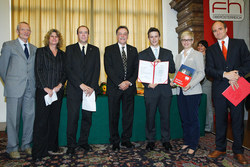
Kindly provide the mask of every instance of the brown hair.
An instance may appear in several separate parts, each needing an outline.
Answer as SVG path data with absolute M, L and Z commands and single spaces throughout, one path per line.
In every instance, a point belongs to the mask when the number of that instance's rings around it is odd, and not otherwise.
M 45 46 L 48 46 L 49 44 L 49 40 L 50 36 L 54 31 L 59 38 L 59 41 L 57 45 L 58 48 L 61 48 L 63 44 L 63 41 L 61 33 L 56 29 L 50 29 L 46 34 L 44 38 L 44 42 L 43 40 Z

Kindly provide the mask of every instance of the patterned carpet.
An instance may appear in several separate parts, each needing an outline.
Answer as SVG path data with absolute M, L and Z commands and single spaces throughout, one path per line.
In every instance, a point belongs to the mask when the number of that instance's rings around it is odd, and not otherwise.
M 59 166 L 62 167 L 66 167 L 75 166 L 80 167 L 84 166 L 91 167 L 97 167 L 101 166 L 108 167 L 114 167 L 123 166 L 127 167 L 140 166 L 149 166 L 162 167 L 166 166 L 183 167 L 197 167 L 201 166 L 216 167 L 224 166 L 229 167 L 240 167 L 241 165 L 236 162 L 233 158 L 233 154 L 231 148 L 232 144 L 228 141 L 227 156 L 223 158 L 219 158 L 215 160 L 207 158 L 207 154 L 214 149 L 214 144 L 215 136 L 209 132 L 205 136 L 200 138 L 200 147 L 196 152 L 195 156 L 191 158 L 186 156 L 185 154 L 178 153 L 177 151 L 180 147 L 182 143 L 182 139 L 171 140 L 171 144 L 173 145 L 173 151 L 165 152 L 160 142 L 156 142 L 156 149 L 153 151 L 149 151 L 145 150 L 146 144 L 145 142 L 135 142 L 136 148 L 130 149 L 123 148 L 119 151 L 113 152 L 109 144 L 101 145 L 92 145 L 94 151 L 86 153 L 82 149 L 77 149 L 75 156 L 69 156 L 65 154 L 59 155 L 52 155 L 52 156 L 43 158 L 42 161 L 37 162 L 33 162 L 31 157 L 26 156 L 22 151 L 20 160 L 13 160 L 9 159 L 8 155 L 5 151 L 6 143 L 6 135 L 0 134 L 0 166 L 7 167 L 28 166 L 26 167 L 34 166 L 43 167 L 48 166 L 55 167 Z M 249 162 L 250 156 L 250 151 L 245 148 L 245 155 Z M 65 153 L 67 148 L 62 147 Z

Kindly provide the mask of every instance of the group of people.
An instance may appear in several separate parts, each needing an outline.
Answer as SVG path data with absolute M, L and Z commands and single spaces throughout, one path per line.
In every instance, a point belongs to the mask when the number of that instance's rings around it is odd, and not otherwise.
M 74 155 L 76 147 L 80 147 L 86 151 L 91 151 L 92 147 L 88 144 L 88 140 L 92 119 L 92 112 L 80 108 L 81 106 L 83 93 L 87 96 L 98 94 L 100 90 L 98 84 L 100 72 L 100 53 L 99 48 L 88 43 L 89 33 L 88 26 L 79 26 L 77 30 L 78 42 L 67 47 L 65 52 L 60 50 L 63 41 L 61 33 L 55 29 L 49 30 L 44 39 L 44 47 L 38 49 L 27 41 L 31 32 L 29 24 L 21 21 L 17 26 L 18 39 L 3 43 L 0 59 L 0 75 L 4 83 L 4 94 L 7 100 L 7 130 L 8 142 L 6 151 L 14 159 L 20 158 L 18 133 L 21 115 L 23 122 L 23 132 L 21 150 L 32 156 L 33 160 L 38 160 L 48 155 L 49 152 L 60 152 L 58 144 L 58 135 L 59 121 L 65 82 L 67 81 L 67 154 Z M 110 142 L 114 151 L 118 150 L 122 147 L 127 148 L 135 148 L 134 144 L 130 140 L 132 133 L 134 109 L 134 96 L 136 92 L 136 83 L 139 60 L 154 62 L 169 61 L 169 73 L 177 73 L 182 64 L 196 69 L 191 81 L 185 88 L 177 87 L 177 99 L 183 130 L 184 143 L 178 151 L 189 156 L 194 156 L 198 146 L 200 131 L 198 112 L 202 91 L 201 83 L 204 82 L 205 72 L 207 77 L 212 78 L 213 99 L 216 117 L 216 150 L 207 156 L 213 159 L 226 154 L 226 135 L 228 106 L 231 112 L 234 142 L 232 148 L 236 158 L 241 164 L 247 164 L 242 148 L 243 136 L 243 101 L 236 107 L 220 94 L 230 85 L 237 88 L 237 80 L 241 77 L 250 72 L 250 57 L 248 48 L 243 40 L 232 39 L 227 36 L 227 28 L 225 23 L 217 20 L 212 27 L 213 34 L 218 41 L 206 50 L 203 54 L 193 49 L 194 35 L 192 31 L 184 31 L 179 38 L 184 49 L 174 59 L 171 51 L 159 46 L 161 34 L 157 28 L 151 27 L 148 31 L 149 47 L 139 53 L 135 47 L 127 44 L 129 29 L 125 26 L 119 26 L 116 31 L 117 43 L 106 47 L 104 55 L 104 65 L 107 76 L 107 91 L 109 111 L 109 120 Z M 144 83 L 144 95 L 146 110 L 146 138 L 147 142 L 146 149 L 154 151 L 156 138 L 155 115 L 158 108 L 160 114 L 161 128 L 161 142 L 166 151 L 171 150 L 172 146 L 170 142 L 170 111 L 173 81 L 168 78 L 167 84 L 160 84 Z M 46 94 L 50 96 L 57 95 L 57 100 L 50 105 L 46 105 L 44 98 Z M 80 109 L 82 114 L 80 137 L 77 143 L 76 136 Z M 120 137 L 118 129 L 120 113 L 120 103 L 122 103 L 122 126 L 123 130 Z M 228 51 L 224 58 L 225 47 Z M 206 58 L 206 68 L 203 62 Z M 208 44 L 200 43 L 204 46 Z M 34 146 L 31 148 L 32 141 Z

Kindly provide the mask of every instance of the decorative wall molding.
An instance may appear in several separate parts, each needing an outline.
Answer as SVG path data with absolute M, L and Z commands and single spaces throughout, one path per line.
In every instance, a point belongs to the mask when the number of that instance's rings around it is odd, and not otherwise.
M 176 32 L 178 33 L 178 37 L 180 40 L 180 36 L 183 31 L 188 30 L 192 31 L 193 32 L 195 37 L 194 42 L 194 48 L 196 48 L 197 44 L 200 40 L 204 39 L 204 27 L 203 20 L 204 22 L 203 13 L 203 0 L 172 0 L 170 3 L 171 8 L 177 11 L 178 13 L 177 15 L 178 27 L 176 27 Z M 178 51 L 180 52 L 183 48 L 179 39 L 178 46 Z

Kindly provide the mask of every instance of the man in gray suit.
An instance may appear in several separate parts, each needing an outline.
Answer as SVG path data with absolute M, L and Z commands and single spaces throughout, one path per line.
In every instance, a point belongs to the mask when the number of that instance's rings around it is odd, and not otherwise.
M 35 85 L 34 64 L 36 48 L 37 47 L 27 42 L 31 32 L 29 24 L 25 22 L 20 22 L 17 26 L 17 30 L 18 38 L 14 40 L 3 43 L 0 59 L 0 76 L 4 83 L 4 96 L 6 96 L 7 102 L 7 134 L 8 138 L 7 151 L 12 159 L 16 159 L 20 158 L 20 153 L 18 152 L 19 142 L 19 138 L 18 136 L 19 132 L 19 128 L 20 118 L 22 115 L 23 126 L 23 130 L 22 143 L 21 150 L 25 151 L 27 155 L 31 155 L 31 150 L 30 143 L 32 142 L 33 126 L 35 110 Z

